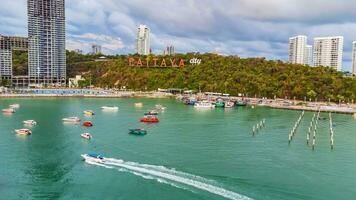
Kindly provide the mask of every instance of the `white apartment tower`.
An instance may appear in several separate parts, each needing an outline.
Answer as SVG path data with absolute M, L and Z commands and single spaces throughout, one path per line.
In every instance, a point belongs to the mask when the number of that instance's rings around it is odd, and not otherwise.
M 300 36 L 297 36 L 289 38 L 289 62 L 295 64 L 307 64 L 307 60 L 306 55 L 307 57 L 307 36 L 302 35 L 298 35 Z
M 352 47 L 352 71 L 353 75 L 355 75 L 356 77 L 356 41 L 354 41 Z
M 306 52 L 305 59 L 305 64 L 310 65 L 308 66 L 313 66 L 313 50 L 312 45 L 306 45 L 306 50 L 305 54 Z
M 138 54 L 141 55 L 149 55 L 150 53 L 150 32 L 149 28 L 145 25 L 139 25 L 137 37 L 137 42 L 136 49 Z
M 65 84 L 66 78 L 66 62 L 65 39 L 65 0 L 27 0 L 28 8 L 28 31 L 29 53 L 28 57 L 29 67 L 29 76 L 36 79 L 37 84 L 52 85 L 61 85 Z
M 335 37 L 320 37 L 314 38 L 314 47 L 313 54 L 314 66 L 326 66 L 334 68 L 339 71 L 341 71 L 342 67 L 343 47 L 343 42 L 344 38 L 341 36 L 337 36 Z

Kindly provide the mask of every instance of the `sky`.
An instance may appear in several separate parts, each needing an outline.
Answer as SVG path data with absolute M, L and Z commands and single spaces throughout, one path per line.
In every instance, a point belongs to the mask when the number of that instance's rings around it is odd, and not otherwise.
M 329 36 L 344 36 L 343 71 L 351 71 L 351 56 L 352 42 L 356 40 L 356 0 L 206 0 L 66 0 L 66 14 L 67 50 L 81 49 L 85 52 L 89 52 L 92 43 L 101 44 L 105 54 L 120 54 L 135 53 L 135 41 L 138 24 L 146 24 L 151 29 L 151 47 L 154 53 L 162 53 L 165 47 L 169 45 L 175 46 L 176 52 L 216 52 L 228 55 L 238 55 L 242 57 L 265 57 L 269 59 L 286 61 L 288 57 L 288 38 L 297 35 L 308 35 L 308 43 L 312 45 L 314 37 Z M 27 36 L 27 0 L 0 0 L 0 35 L 14 35 Z

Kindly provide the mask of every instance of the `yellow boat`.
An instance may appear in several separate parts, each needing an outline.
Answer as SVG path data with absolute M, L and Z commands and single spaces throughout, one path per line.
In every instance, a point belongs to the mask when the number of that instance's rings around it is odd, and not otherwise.
M 90 116 L 94 115 L 94 112 L 90 110 L 85 110 L 87 111 L 83 111 L 84 115 Z
M 354 113 L 353 116 L 354 119 L 356 119 L 356 113 Z

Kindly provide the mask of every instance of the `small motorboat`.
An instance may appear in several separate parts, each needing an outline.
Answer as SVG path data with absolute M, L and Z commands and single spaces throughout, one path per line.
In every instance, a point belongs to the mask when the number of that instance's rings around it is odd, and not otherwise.
M 7 109 L 2 109 L 2 112 L 5 113 L 10 114 L 11 113 L 15 113 L 15 110 L 12 108 L 5 108 Z
M 156 116 L 152 115 L 147 115 L 140 119 L 140 122 L 149 123 L 158 123 L 159 121 L 159 120 Z
M 247 104 L 247 102 L 242 100 L 238 100 L 237 102 L 236 100 L 236 106 L 246 106 Z
M 17 109 L 21 107 L 20 106 L 19 104 L 12 104 L 8 106 L 10 107 L 9 108 Z
M 93 125 L 94 124 L 90 121 L 84 121 L 83 124 L 83 126 L 88 127 L 92 127 Z
M 158 112 L 154 110 L 152 110 L 150 111 L 143 114 L 145 115 L 158 115 Z
M 21 135 L 30 135 L 33 133 L 28 129 L 17 129 L 15 130 L 16 134 Z
M 102 155 L 94 153 L 89 153 L 91 154 L 82 154 L 81 157 L 82 157 L 84 161 L 89 162 L 103 163 L 105 162 L 104 159 L 105 159 Z
M 38 123 L 34 120 L 26 120 L 22 122 L 26 125 L 32 125 L 30 126 L 35 125 Z
M 80 118 L 76 117 L 70 117 L 66 118 L 61 119 L 65 122 L 77 123 L 81 121 Z
M 92 139 L 92 135 L 89 133 L 84 133 L 80 135 L 82 136 L 81 137 L 88 140 Z
M 138 103 L 133 104 L 136 105 L 134 106 L 139 108 L 143 107 L 143 103 L 140 102 Z
M 140 135 L 146 135 L 147 133 L 148 132 L 144 129 L 139 128 L 135 129 L 129 129 L 129 134 Z
M 233 108 L 235 105 L 236 104 L 232 101 L 228 101 L 226 102 L 225 103 L 225 108 Z
M 118 111 L 119 108 L 116 106 L 104 106 L 100 108 L 104 111 Z
M 200 102 L 196 102 L 194 106 L 194 108 L 210 109 L 215 108 L 215 105 L 210 102 L 206 101 L 202 101 Z
M 84 113 L 83 114 L 87 116 L 91 116 L 95 114 L 94 113 L 92 110 L 86 110 L 82 112 Z

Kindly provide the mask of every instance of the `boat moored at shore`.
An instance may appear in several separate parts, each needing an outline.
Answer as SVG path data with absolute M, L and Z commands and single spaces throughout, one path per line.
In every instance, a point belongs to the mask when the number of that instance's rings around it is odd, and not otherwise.
M 206 101 L 203 101 L 195 103 L 194 108 L 205 109 L 211 109 L 215 108 L 215 105 L 210 102 Z

